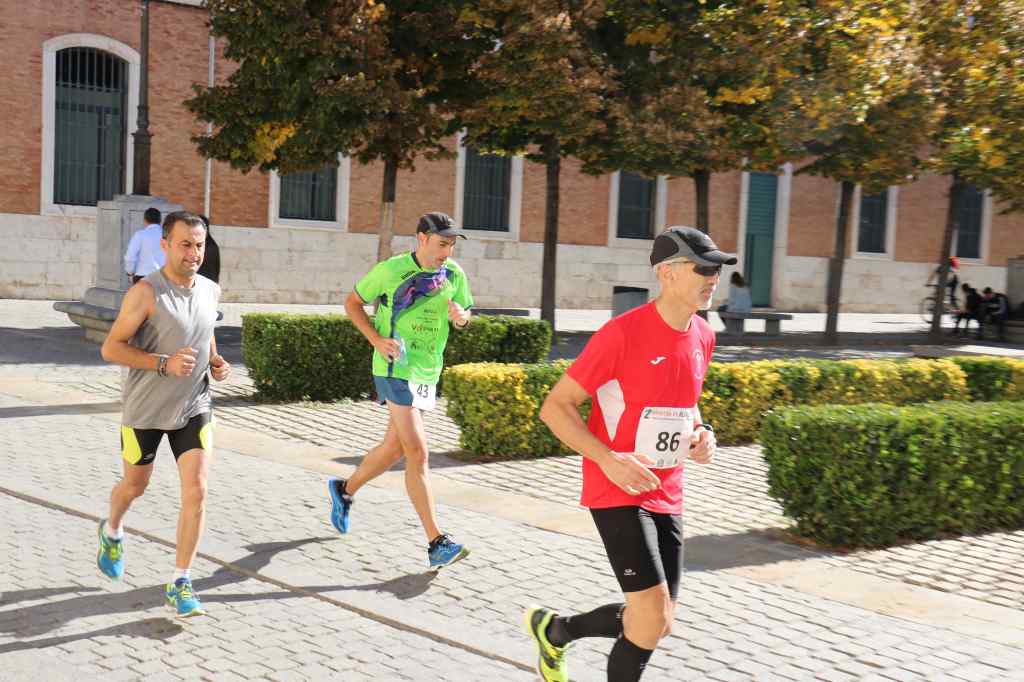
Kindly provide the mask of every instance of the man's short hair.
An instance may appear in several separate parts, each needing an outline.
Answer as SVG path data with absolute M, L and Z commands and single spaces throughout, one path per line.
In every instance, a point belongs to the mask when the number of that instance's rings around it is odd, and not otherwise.
M 176 211 L 168 214 L 164 219 L 162 227 L 162 235 L 164 239 L 168 238 L 175 224 L 179 222 L 183 222 L 190 227 L 202 227 L 206 230 L 206 225 L 199 215 L 188 211 Z
M 161 214 L 159 210 L 153 207 L 149 207 L 144 213 L 144 220 L 147 225 L 157 225 L 161 224 Z

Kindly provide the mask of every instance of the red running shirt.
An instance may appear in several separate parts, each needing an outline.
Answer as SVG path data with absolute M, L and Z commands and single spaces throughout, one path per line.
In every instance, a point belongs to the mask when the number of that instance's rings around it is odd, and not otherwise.
M 684 458 L 689 446 L 687 421 L 694 421 L 704 379 L 715 345 L 715 332 L 705 320 L 695 314 L 686 332 L 680 332 L 667 325 L 652 302 L 612 319 L 596 332 L 567 372 L 593 399 L 588 429 L 615 452 L 631 453 L 636 451 L 638 440 L 645 444 L 648 456 L 658 460 L 660 449 L 676 449 L 679 463 L 671 466 L 671 459 L 662 461 L 668 467 L 651 469 L 662 481 L 660 489 L 639 495 L 630 495 L 609 480 L 597 464 L 584 457 L 581 505 L 591 508 L 639 506 L 652 512 L 678 514 L 682 512 Z M 678 428 L 672 424 L 685 424 L 681 438 Z M 692 418 L 688 419 L 689 412 L 681 408 L 693 409 Z M 665 417 L 676 421 L 653 421 Z

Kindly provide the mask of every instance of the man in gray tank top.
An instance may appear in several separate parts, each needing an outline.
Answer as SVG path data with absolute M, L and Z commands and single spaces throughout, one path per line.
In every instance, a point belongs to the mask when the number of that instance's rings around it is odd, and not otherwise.
M 213 423 L 208 375 L 221 382 L 230 374 L 230 364 L 218 354 L 213 333 L 221 287 L 197 273 L 204 256 L 206 227 L 198 215 L 182 211 L 168 214 L 163 222 L 161 247 L 166 255 L 166 265 L 131 286 L 101 351 L 104 360 L 130 368 L 123 385 L 121 443 L 124 476 L 111 492 L 109 517 L 100 522 L 98 566 L 105 575 L 117 581 L 124 573 L 123 518 L 132 502 L 143 494 L 151 477 L 156 451 L 165 433 L 177 463 L 181 485 L 181 506 L 177 530 L 176 570 L 165 590 L 166 603 L 183 618 L 206 613 L 191 586 L 190 573 L 205 520 L 205 497 L 213 443 Z

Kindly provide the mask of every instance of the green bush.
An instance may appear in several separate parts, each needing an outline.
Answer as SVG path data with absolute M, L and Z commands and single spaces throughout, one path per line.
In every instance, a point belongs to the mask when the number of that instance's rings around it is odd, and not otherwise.
M 880 402 L 895 405 L 942 400 L 966 400 L 968 396 L 964 373 L 956 364 L 947 360 L 910 359 L 906 360 L 797 360 L 793 361 L 777 360 L 740 363 L 712 363 L 706 376 L 700 406 L 703 418 L 714 425 L 719 442 L 723 444 L 746 443 L 756 439 L 764 412 L 788 405 L 854 404 Z
M 885 547 L 904 541 L 932 539 L 947 535 L 1024 527 L 1024 403 L 943 403 L 904 407 L 880 405 L 793 407 L 766 415 L 759 437 L 769 466 L 769 489 L 802 535 L 832 546 Z
M 960 356 L 948 358 L 959 366 L 965 373 L 968 390 L 973 401 L 1020 400 L 1024 399 L 1024 360 L 998 357 Z
M 567 360 L 552 363 L 520 364 L 471 363 L 450 367 L 445 370 L 444 381 L 448 415 L 460 425 L 460 445 L 477 455 L 502 458 L 520 458 L 570 453 L 538 418 L 542 401 L 570 364 Z M 586 418 L 589 413 L 589 401 L 581 410 Z
M 704 420 L 714 425 L 719 442 L 724 445 L 750 442 L 756 438 L 765 411 L 792 404 L 854 404 L 877 401 L 899 404 L 968 398 L 964 373 L 954 362 L 927 360 L 858 360 L 852 361 L 802 360 L 711 364 L 699 406 Z M 449 415 L 459 424 L 463 434 L 463 448 L 481 454 L 522 458 L 565 451 L 537 418 L 538 411 L 551 386 L 559 379 L 568 362 L 525 366 L 499 365 L 483 367 L 460 365 L 445 371 L 445 386 Z M 512 414 L 518 415 L 515 429 L 499 427 Z M 517 387 L 515 393 L 504 389 L 508 382 Z
M 351 321 L 343 315 L 302 315 L 282 313 L 253 313 L 244 315 L 242 329 L 243 359 L 260 397 L 269 400 L 287 400 L 306 399 L 325 401 L 347 398 L 357 399 L 371 395 L 374 391 L 371 373 L 372 348 Z M 511 316 L 476 316 L 466 330 L 451 330 L 445 354 L 446 365 L 484 361 L 507 362 L 535 362 L 545 359 L 550 351 L 552 332 L 547 322 Z
M 341 315 L 305 315 L 274 313 L 251 313 L 243 315 L 242 334 L 243 359 L 259 396 L 269 400 L 287 400 L 306 399 L 324 401 L 346 398 L 358 399 L 372 393 L 371 347 L 349 319 Z
M 552 328 L 547 322 L 523 317 L 496 315 L 473 316 L 470 326 L 463 330 L 451 331 L 445 353 L 445 366 L 477 362 L 524 363 L 544 362 L 550 353 L 552 341 Z

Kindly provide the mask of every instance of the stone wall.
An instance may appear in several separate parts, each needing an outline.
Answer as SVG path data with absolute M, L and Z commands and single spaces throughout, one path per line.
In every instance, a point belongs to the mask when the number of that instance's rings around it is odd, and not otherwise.
M 0 241 L 4 245 L 0 252 L 0 298 L 49 299 L 78 299 L 95 280 L 96 260 L 96 219 L 92 217 L 46 216 L 0 213 Z
M 212 232 L 221 248 L 223 300 L 230 302 L 341 304 L 356 281 L 373 265 L 377 244 L 377 235 L 297 228 L 226 227 L 214 225 Z M 95 218 L 0 214 L 0 238 L 7 247 L 0 253 L 0 298 L 78 299 L 95 280 L 96 250 Z M 558 251 L 557 304 L 560 308 L 611 309 L 613 285 L 648 287 L 653 297 L 657 288 L 646 248 L 591 246 L 561 244 Z M 542 243 L 473 239 L 459 243 L 455 258 L 468 273 L 478 307 L 540 307 Z M 842 297 L 844 312 L 916 313 L 919 301 L 929 291 L 924 287 L 933 265 L 863 258 L 853 258 L 846 262 Z M 789 256 L 783 261 L 786 274 L 774 295 L 777 309 L 802 312 L 824 312 L 827 258 Z M 988 285 L 1001 292 L 1006 287 L 1006 268 L 965 263 L 960 278 L 980 289 Z M 415 238 L 401 235 L 394 240 L 395 253 L 414 249 Z M 714 304 L 723 303 L 728 294 L 728 269 L 723 276 Z

